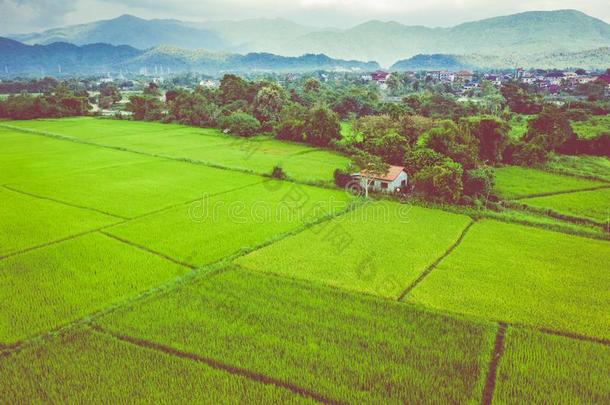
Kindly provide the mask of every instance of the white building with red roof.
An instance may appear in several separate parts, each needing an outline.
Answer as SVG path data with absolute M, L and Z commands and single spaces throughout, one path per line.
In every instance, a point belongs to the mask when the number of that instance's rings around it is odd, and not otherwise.
M 364 188 L 368 187 L 368 189 L 372 191 L 389 192 L 394 192 L 398 189 L 404 189 L 408 183 L 408 175 L 406 172 L 404 167 L 400 166 L 389 166 L 388 171 L 383 175 L 368 173 L 364 171 L 354 174 L 355 178 L 359 179 L 360 186 Z

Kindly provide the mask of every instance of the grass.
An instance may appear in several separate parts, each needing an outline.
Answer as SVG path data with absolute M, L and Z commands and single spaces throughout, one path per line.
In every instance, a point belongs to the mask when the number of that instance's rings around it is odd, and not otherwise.
M 565 215 L 588 219 L 605 225 L 610 219 L 610 188 L 596 190 L 554 195 L 550 196 L 525 199 L 520 201 L 524 204 L 538 208 L 550 209 L 558 213 Z
M 0 320 L 0 342 L 12 343 L 36 334 L 50 330 L 112 304 L 121 298 L 132 295 L 165 282 L 185 272 L 185 268 L 158 257 L 99 234 L 91 234 L 6 259 L 0 261 Z
M 193 265 L 200 265 L 213 262 L 230 255 L 270 240 L 283 233 L 288 232 L 326 215 L 339 212 L 347 207 L 350 197 L 342 192 L 276 181 L 267 181 L 257 185 L 217 196 L 207 198 L 202 195 L 201 200 L 108 229 L 109 233 L 183 261 Z
M 574 175 L 586 177 L 603 181 L 610 182 L 610 158 L 599 156 L 582 156 L 555 155 L 546 165 L 546 167 L 551 170 L 570 175 Z
M 479 401 L 482 390 L 482 381 L 489 359 L 494 330 L 490 326 L 420 311 L 395 302 L 374 299 L 311 286 L 237 269 L 232 269 L 137 306 L 117 312 L 100 321 L 102 327 L 140 339 L 145 339 L 180 350 L 246 368 L 254 372 L 311 390 L 333 400 L 357 403 L 394 403 L 415 402 L 422 403 Z
M 469 222 L 470 218 L 441 211 L 390 202 L 375 202 L 328 222 L 320 224 L 306 231 L 239 258 L 238 263 L 245 268 L 319 282 L 338 287 L 395 298 L 455 241 Z
M 30 403 L 34 402 L 61 403 L 126 403 L 174 403 L 179 399 L 187 399 L 192 403 L 302 403 L 313 402 L 293 394 L 288 390 L 264 384 L 214 369 L 206 365 L 137 346 L 94 332 L 79 331 L 70 335 L 53 338 L 45 344 L 25 350 L 0 361 L 0 396 L 6 403 Z
M 117 219 L 95 212 L 59 204 L 51 201 L 35 198 L 8 190 L 4 188 L 0 188 L 0 233 L 0 257 L 5 255 L 67 237 L 117 222 Z
M 507 166 L 495 169 L 495 174 L 496 190 L 500 196 L 506 199 L 510 199 L 521 198 L 529 196 L 537 196 L 543 194 L 585 189 L 590 188 L 604 186 L 606 183 L 547 172 L 540 170 L 515 166 Z
M 610 319 L 607 315 L 607 308 L 610 301 L 610 276 L 607 265 L 609 242 L 589 239 L 538 229 L 486 220 L 475 224 L 458 247 L 407 296 L 408 300 L 435 308 L 498 320 L 575 333 L 598 338 L 610 338 Z
M 512 139 L 520 139 L 524 136 L 528 129 L 528 121 L 536 117 L 536 115 L 527 115 L 515 114 L 508 123 L 510 127 L 509 136 Z
M 585 121 L 575 121 L 571 123 L 573 130 L 577 134 L 579 138 L 588 139 L 593 139 L 605 133 L 610 135 L 610 115 L 604 115 L 602 116 L 593 116 Z
M 151 158 L 147 162 L 128 164 L 82 171 L 69 176 L 52 179 L 23 181 L 13 187 L 20 190 L 57 199 L 82 206 L 93 207 L 115 215 L 130 218 L 168 206 L 194 200 L 206 194 L 214 194 L 262 182 L 261 177 L 180 162 Z M 96 149 L 92 145 L 87 147 Z
M 494 402 L 499 404 L 544 403 L 566 404 L 587 403 L 610 403 L 610 374 L 607 369 L 610 362 L 610 347 L 594 343 L 528 331 L 509 328 L 505 343 L 505 351 L 499 363 L 498 374 L 494 396 Z
M 343 168 L 349 163 L 348 158 L 325 150 L 313 148 L 305 145 L 279 141 L 268 137 L 258 137 L 247 139 L 224 134 L 216 129 L 195 128 L 180 125 L 87 118 L 71 118 L 56 120 L 41 120 L 10 122 L 8 124 L 36 130 L 60 134 L 99 144 L 121 147 L 148 153 L 201 161 L 236 169 L 253 171 L 260 174 L 269 174 L 274 166 L 280 165 L 291 178 L 303 181 L 332 183 L 334 169 Z

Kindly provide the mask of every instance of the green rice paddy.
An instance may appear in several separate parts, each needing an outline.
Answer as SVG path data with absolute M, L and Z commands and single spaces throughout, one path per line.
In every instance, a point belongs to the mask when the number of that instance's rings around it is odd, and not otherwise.
M 0 396 L 7 403 L 55 402 L 338 403 L 482 403 L 495 383 L 492 402 L 608 403 L 609 394 L 607 372 L 610 330 L 607 260 L 610 242 L 599 239 L 603 228 L 594 224 L 597 240 L 526 226 L 481 219 L 471 225 L 473 211 L 454 209 L 464 214 L 386 201 L 364 203 L 331 186 L 333 169 L 346 166 L 347 158 L 331 152 L 259 136 L 246 141 L 214 130 L 152 123 L 82 118 L 7 123 L 25 130 L 0 126 Z M 600 220 L 597 208 L 607 197 L 607 190 L 581 191 L 606 185 L 603 161 L 561 163 L 577 171 L 595 172 L 597 181 L 531 169 L 509 167 L 498 169 L 498 191 L 504 197 L 570 215 Z M 550 226 L 565 232 L 587 231 L 584 226 L 517 210 L 509 215 L 497 214 L 505 220 Z M 509 323 L 502 353 L 494 345 L 499 321 Z M 293 181 L 271 180 L 267 175 L 280 163 Z M 497 376 L 489 372 L 491 359 L 497 359 Z

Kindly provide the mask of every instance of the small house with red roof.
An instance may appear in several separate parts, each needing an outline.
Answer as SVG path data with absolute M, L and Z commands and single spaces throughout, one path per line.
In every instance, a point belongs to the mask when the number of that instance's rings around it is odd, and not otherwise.
M 405 170 L 405 168 L 401 166 L 389 166 L 388 171 L 383 175 L 368 173 L 364 170 L 353 175 L 354 178 L 358 179 L 361 187 L 366 188 L 368 185 L 368 189 L 372 191 L 388 192 L 394 192 L 400 189 L 404 189 L 408 183 L 408 175 Z

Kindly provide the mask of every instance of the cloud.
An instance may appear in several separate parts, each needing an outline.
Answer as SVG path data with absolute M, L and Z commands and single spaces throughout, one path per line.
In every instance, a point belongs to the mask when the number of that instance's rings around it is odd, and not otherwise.
M 65 15 L 76 10 L 76 6 L 77 0 L 0 0 L 0 25 L 5 32 L 15 32 L 22 31 L 23 27 L 31 28 L 35 27 L 44 28 L 55 25 L 63 24 Z

